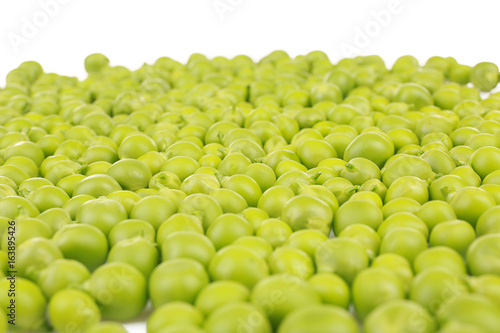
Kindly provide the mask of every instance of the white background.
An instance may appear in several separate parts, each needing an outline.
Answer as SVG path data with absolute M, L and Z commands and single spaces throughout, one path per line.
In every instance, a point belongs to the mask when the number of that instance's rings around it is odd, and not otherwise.
M 6 74 L 25 60 L 37 60 L 48 71 L 68 75 L 84 77 L 83 59 L 90 53 L 101 52 L 107 55 L 113 65 L 123 65 L 133 69 L 140 67 L 144 62 L 152 62 L 160 56 L 168 56 L 184 62 L 191 53 L 199 52 L 211 57 L 218 55 L 231 56 L 245 54 L 258 59 L 275 49 L 283 49 L 294 56 L 318 49 L 327 53 L 334 63 L 349 53 L 342 52 L 341 45 L 357 47 L 356 54 L 379 54 L 390 64 L 398 57 L 405 54 L 415 55 L 422 64 L 432 55 L 452 56 L 462 63 L 472 65 L 481 61 L 491 61 L 500 64 L 500 47 L 498 32 L 498 16 L 500 5 L 498 0 L 362 0 L 309 0 L 305 1 L 283 0 L 148 0 L 135 1 L 113 0 L 0 0 L 0 87 L 4 84 Z M 126 325 L 131 332 L 145 332 L 144 325 Z M 371 35 L 360 44 L 360 32 L 368 29 Z M 376 17 L 390 9 L 393 13 L 384 16 L 383 23 L 377 23 Z
M 358 54 L 379 54 L 390 64 L 400 55 L 411 54 L 423 62 L 432 55 L 453 56 L 460 62 L 472 65 L 481 61 L 500 63 L 500 44 L 498 40 L 498 16 L 500 4 L 497 0 L 361 0 L 177 0 L 142 0 L 138 1 L 116 0 L 0 0 L 0 87 L 4 84 L 5 74 L 25 60 L 38 60 L 49 71 L 67 75 L 84 76 L 83 61 L 86 55 L 95 52 L 103 52 L 116 65 L 124 65 L 133 69 L 140 67 L 143 62 L 152 62 L 160 56 L 168 56 L 184 62 L 192 52 L 200 52 L 209 56 L 246 54 L 257 59 L 276 49 L 284 49 L 292 55 L 303 54 L 316 49 L 325 51 L 334 62 L 346 55 L 340 48 L 341 43 L 353 45 L 357 32 L 373 25 L 373 13 L 388 9 L 392 3 L 398 4 L 398 13 L 391 15 L 389 22 L 359 50 Z M 34 17 L 42 18 L 36 31 L 15 48 L 10 40 L 15 36 L 23 37 L 22 31 L 27 21 L 35 23 Z M 41 3 L 62 2 L 45 23 Z M 215 8 L 215 3 L 228 8 L 222 16 Z

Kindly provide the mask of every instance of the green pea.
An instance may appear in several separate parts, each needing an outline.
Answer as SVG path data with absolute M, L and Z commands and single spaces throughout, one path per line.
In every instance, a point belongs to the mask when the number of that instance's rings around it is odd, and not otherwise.
M 489 91 L 496 87 L 498 82 L 499 72 L 498 68 L 495 64 L 487 62 L 482 62 L 475 65 L 472 69 L 470 75 L 470 80 L 475 87 L 482 91 Z

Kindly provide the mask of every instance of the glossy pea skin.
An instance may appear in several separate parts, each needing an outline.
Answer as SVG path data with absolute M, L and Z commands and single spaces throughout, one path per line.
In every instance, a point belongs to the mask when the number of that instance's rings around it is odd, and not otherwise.
M 413 263 L 414 270 L 416 274 L 418 274 L 426 269 L 434 267 L 442 267 L 447 268 L 461 275 L 466 275 L 466 268 L 465 263 L 461 255 L 456 251 L 447 247 L 443 246 L 436 246 L 425 250 L 418 255 L 415 259 Z
M 418 217 L 411 213 L 407 212 L 397 212 L 387 217 L 378 228 L 377 232 L 382 239 L 391 231 L 402 227 L 406 228 L 410 228 L 418 231 L 427 239 L 429 235 L 429 231 L 427 227 L 423 221 Z
M 314 257 L 315 249 L 321 244 L 329 238 L 319 231 L 311 229 L 307 229 L 298 231 L 297 231 L 290 235 L 284 244 L 286 246 L 297 248 L 303 251 L 311 257 Z
M 160 196 L 150 196 L 143 198 L 138 202 L 135 205 L 130 214 L 130 218 L 143 220 L 149 223 L 156 229 L 166 220 L 176 213 L 177 209 L 175 203 L 168 199 L 164 197 Z
M 384 206 L 382 199 L 378 193 L 370 191 L 360 191 L 355 193 L 348 199 L 351 201 L 368 201 L 374 203 L 378 208 L 382 209 Z
M 284 318 L 295 310 L 304 307 L 321 304 L 321 298 L 308 283 L 297 277 L 284 274 L 278 274 L 270 276 L 259 281 L 257 285 L 253 288 L 250 299 L 253 304 L 265 312 L 274 328 L 277 328 Z M 268 305 L 270 300 L 276 305 L 271 309 Z
M 255 236 L 245 236 L 236 240 L 232 245 L 240 245 L 249 249 L 253 251 L 260 257 L 264 259 L 267 259 L 273 251 L 272 245 L 265 239 L 261 237 Z
M 149 281 L 149 296 L 152 302 L 153 307 L 157 308 L 164 304 L 174 301 L 182 301 L 193 304 L 198 294 L 209 282 L 209 278 L 202 264 L 190 259 L 179 258 L 167 261 L 157 266 L 150 276 Z
M 495 332 L 499 324 L 500 312 L 495 304 L 484 296 L 475 294 L 460 294 L 453 299 L 448 303 L 443 305 L 438 312 L 436 318 L 439 325 L 443 326 L 448 323 L 455 321 L 459 323 L 463 326 L 469 325 L 473 327 L 476 327 L 485 332 L 491 333 Z
M 262 194 L 260 187 L 256 181 L 250 177 L 245 175 L 237 174 L 222 180 L 222 187 L 227 188 L 236 192 L 242 196 L 247 202 L 250 207 L 256 207 L 259 199 Z
M 206 231 L 207 236 L 218 250 L 230 244 L 240 237 L 253 235 L 253 228 L 244 218 L 236 214 L 227 213 L 217 217 Z
M 339 332 L 354 333 L 359 332 L 358 326 L 352 315 L 346 310 L 334 305 L 314 305 L 316 306 L 305 307 L 297 310 L 289 314 L 283 321 L 278 330 L 279 333 L 285 332 L 294 333 L 304 332 L 308 330 L 312 330 L 315 332 Z
M 157 332 L 163 332 L 163 329 L 174 325 L 183 324 L 191 324 L 195 326 L 201 326 L 203 322 L 203 314 L 191 304 L 183 302 L 171 302 L 161 306 L 153 312 L 147 321 L 147 326 L 148 332 L 154 333 Z
M 271 333 L 272 331 L 271 324 L 262 311 L 254 305 L 246 302 L 234 302 L 236 303 L 227 304 L 220 307 L 213 311 L 206 319 L 204 325 L 205 330 L 209 333 L 224 332 L 233 332 L 243 328 L 254 333 Z M 256 318 L 254 322 L 251 318 Z
M 492 207 L 483 213 L 480 217 L 476 225 L 476 230 L 477 236 L 480 236 L 491 233 L 496 233 L 500 225 L 500 210 L 499 205 Z
M 102 54 L 96 53 L 90 55 L 86 57 L 85 62 L 85 68 L 88 73 L 97 72 L 103 69 L 103 67 L 107 66 L 109 63 L 109 59 L 108 59 Z
M 84 194 L 92 196 L 95 198 L 108 195 L 114 192 L 123 190 L 118 182 L 113 178 L 107 175 L 97 174 L 89 176 L 82 180 L 78 184 L 74 189 L 73 193 L 73 197 L 78 195 L 82 195 Z
M 339 306 L 343 308 L 347 309 L 350 303 L 350 290 L 348 285 L 342 278 L 337 275 L 333 273 L 319 273 L 312 276 L 308 281 L 308 282 L 315 290 L 320 296 L 324 304 L 330 304 Z
M 458 218 L 467 221 L 474 227 L 476 224 L 480 216 L 488 209 L 496 205 L 494 198 L 486 191 L 482 189 L 473 187 L 465 187 L 451 195 L 448 201 L 450 205 L 454 210 Z
M 325 159 L 330 158 L 334 158 L 338 156 L 334 148 L 327 142 L 314 139 L 304 141 L 297 146 L 297 154 L 303 164 L 309 169 L 317 166 L 319 162 Z
M 355 185 L 361 185 L 365 182 L 371 179 L 380 179 L 381 177 L 380 171 L 376 164 L 371 161 L 367 159 L 361 158 L 353 158 L 347 163 L 345 168 L 340 174 L 340 176 L 347 179 Z
M 338 209 L 333 222 L 333 229 L 335 234 L 338 235 L 347 227 L 354 224 L 364 224 L 376 230 L 382 222 L 383 218 L 383 214 L 379 207 L 377 207 L 374 203 L 367 201 L 348 201 Z
M 16 267 L 19 276 L 33 279 L 42 270 L 55 261 L 64 257 L 58 247 L 47 239 L 39 237 L 35 237 L 28 240 L 22 244 L 17 249 Z
M 455 167 L 455 163 L 448 154 L 444 152 L 437 149 L 430 149 L 420 156 L 428 162 L 434 172 L 438 175 L 442 175 L 451 173 Z
M 445 175 L 433 181 L 429 184 L 429 196 L 431 200 L 436 201 L 436 200 L 441 201 L 447 201 L 448 197 L 453 193 L 467 186 L 466 182 L 460 177 L 456 175 Z
M 467 250 L 466 257 L 470 273 L 475 276 L 485 274 L 498 274 L 500 267 L 494 260 L 487 260 L 490 258 L 495 258 L 500 248 L 498 241 L 500 237 L 496 234 L 489 234 L 476 238 L 471 244 Z
M 396 333 L 409 328 L 411 333 L 430 333 L 435 332 L 436 326 L 434 318 L 421 306 L 417 303 L 409 300 L 403 300 L 397 299 L 386 302 L 375 309 L 367 316 L 364 322 L 364 328 L 366 333 Z M 415 318 L 418 318 L 418 324 L 415 324 Z
M 403 228 L 397 228 L 391 231 L 382 239 L 380 247 L 380 253 L 395 253 L 404 256 L 408 261 L 412 262 L 418 254 L 427 248 L 427 241 L 420 231 L 409 228 L 401 227 Z
M 124 207 L 117 201 L 106 198 L 98 198 L 100 199 L 91 200 L 86 202 L 78 209 L 76 218 L 80 223 L 92 225 L 96 226 L 98 228 L 107 236 L 112 228 L 121 221 L 127 219 L 128 215 Z
M 349 238 L 334 238 L 326 241 L 316 248 L 314 257 L 317 270 L 318 273 L 334 273 L 340 276 L 349 284 L 351 284 L 357 274 L 367 268 L 369 263 L 369 258 L 366 250 L 363 245 L 357 241 Z
M 193 194 L 184 198 L 180 204 L 178 210 L 179 213 L 182 213 L 201 217 L 203 228 L 207 229 L 214 220 L 223 213 L 222 209 L 215 199 L 207 195 L 196 193 L 198 194 Z
M 380 305 L 388 301 L 395 299 L 404 299 L 405 295 L 404 285 L 403 284 L 396 274 L 384 268 L 376 268 L 372 267 L 360 272 L 356 277 L 352 286 L 352 297 L 354 306 L 359 317 L 364 319 L 369 313 Z
M 474 170 L 471 166 L 460 166 L 455 168 L 450 174 L 451 175 L 455 175 L 460 177 L 464 181 L 467 186 L 471 186 L 476 187 L 480 186 L 481 182 L 481 178 Z
M 45 324 L 45 314 L 47 306 L 47 300 L 37 285 L 29 280 L 23 278 L 17 277 L 15 286 L 16 290 L 16 309 L 15 313 L 16 317 L 16 326 L 8 325 L 8 329 L 33 330 L 41 330 Z M 3 295 L 8 295 L 9 291 L 11 288 L 11 281 L 3 277 L 0 281 L 0 290 Z M 7 308 L 10 304 L 11 297 L 3 297 L 0 301 L 3 313 L 10 312 Z
M 394 93 L 394 100 L 397 102 L 404 102 L 412 106 L 417 110 L 425 106 L 433 103 L 432 97 L 427 89 L 420 85 L 415 83 L 406 83 L 398 87 Z
M 478 174 L 483 179 L 493 172 L 500 168 L 500 150 L 496 147 L 483 147 L 476 150 L 471 156 L 471 166 Z
M 368 132 L 360 135 L 349 144 L 344 153 L 344 158 L 347 162 L 356 157 L 363 157 L 375 163 L 379 168 L 383 167 L 388 158 L 394 154 L 394 145 L 391 140 L 375 132 Z
M 272 246 L 275 248 L 282 246 L 293 232 L 290 226 L 281 219 L 274 219 L 270 218 L 272 219 L 267 219 L 261 222 L 257 229 L 255 231 L 255 235 L 265 240 Z
M 105 235 L 97 228 L 91 225 L 77 224 L 69 224 L 64 226 L 54 235 L 53 240 L 67 259 L 74 259 L 84 264 L 90 271 L 94 270 L 105 262 L 108 254 L 108 242 Z
M 426 203 L 429 199 L 428 184 L 423 180 L 419 178 L 412 176 L 404 176 L 395 180 L 388 188 L 385 197 L 384 201 L 387 203 L 394 199 L 402 197 L 407 197 L 415 200 L 421 204 Z
M 431 314 L 435 314 L 441 307 L 451 300 L 458 296 L 469 292 L 469 287 L 463 275 L 458 275 L 452 270 L 442 267 L 433 267 L 423 271 L 416 275 L 412 283 L 409 295 L 410 299 L 420 304 L 428 310 Z M 445 290 L 453 291 L 453 293 L 446 293 Z
M 278 274 L 282 273 L 286 274 L 295 275 L 305 280 L 311 277 L 315 273 L 315 268 L 312 260 L 304 251 L 291 247 L 281 247 L 277 249 L 269 256 L 268 261 L 271 274 Z
M 158 264 L 159 260 L 159 252 L 156 245 L 150 241 L 142 237 L 138 237 L 130 239 L 124 240 L 117 243 L 112 247 L 108 255 L 107 262 L 122 262 L 130 264 L 136 268 L 147 278 L 148 278 L 150 274 Z
M 46 268 L 41 271 L 36 278 L 36 281 L 45 296 L 49 299 L 56 293 L 61 290 L 79 286 L 90 277 L 90 273 L 86 267 L 76 260 L 64 259 L 58 259 L 49 264 Z
M 123 189 L 128 190 L 135 191 L 139 189 L 147 187 L 152 176 L 151 172 L 149 168 L 145 163 L 138 160 L 130 159 L 123 159 L 116 162 L 111 166 L 107 172 L 107 174 L 116 180 L 120 185 Z
M 147 299 L 147 290 L 146 279 L 137 268 L 129 264 L 118 262 L 112 262 L 101 266 L 93 272 L 89 280 L 85 283 L 85 287 L 99 305 L 104 318 L 112 320 L 127 320 L 135 317 L 144 309 Z
M 214 256 L 216 252 L 216 248 L 207 236 L 199 233 L 186 231 L 177 231 L 167 236 L 161 244 L 162 261 L 166 261 L 177 258 L 186 258 L 195 260 L 205 266 L 209 265 L 210 261 Z M 152 264 L 150 267 L 155 268 Z M 186 246 L 186 244 L 190 244 L 190 246 Z
M 239 282 L 250 288 L 251 288 L 262 279 L 269 275 L 269 268 L 267 262 L 256 253 L 249 249 L 240 245 L 230 245 L 218 251 L 211 261 L 208 270 L 212 280 L 230 280 Z
M 201 313 L 206 316 L 221 306 L 234 302 L 247 302 L 250 296 L 250 290 L 240 283 L 232 281 L 217 281 L 209 284 L 200 292 L 196 299 L 195 306 Z
M 285 186 L 281 185 L 277 185 L 265 191 L 259 199 L 257 206 L 259 208 L 266 212 L 271 218 L 276 218 L 281 216 L 283 208 L 288 200 L 289 200 L 295 196 L 294 192 L 289 188 Z
M 112 247 L 119 242 L 123 240 L 132 239 L 136 237 L 141 237 L 149 241 L 153 242 L 155 239 L 155 231 L 151 224 L 147 223 L 146 221 L 134 219 L 127 219 L 120 222 L 113 227 L 108 235 L 109 244 Z
M 498 68 L 495 64 L 487 62 L 482 62 L 475 65 L 472 69 L 470 75 L 470 80 L 479 90 L 484 91 L 489 91 L 493 89 L 497 85 L 498 81 L 499 72 Z
M 200 54 L 192 55 L 185 65 L 166 57 L 132 72 L 121 66 L 110 67 L 108 58 L 100 54 L 89 55 L 84 64 L 89 77 L 84 81 L 45 72 L 36 62 L 25 62 L 7 76 L 5 89 L 0 92 L 0 194 L 1 276 L 6 275 L 7 221 L 16 219 L 19 281 L 29 293 L 20 304 L 21 329 L 71 329 L 64 321 L 75 313 L 71 297 L 63 297 L 63 305 L 44 322 L 45 303 L 61 292 L 85 289 L 107 266 L 128 265 L 136 280 L 149 279 L 149 294 L 155 307 L 159 333 L 266 331 L 357 330 L 350 314 L 325 304 L 349 309 L 351 298 L 366 333 L 411 331 L 411 333 L 497 331 L 498 303 L 497 266 L 500 190 L 500 93 L 481 94 L 497 87 L 499 73 L 496 65 L 484 62 L 470 68 L 449 57 L 431 57 L 422 67 L 413 56 L 401 56 L 390 71 L 379 56 L 361 56 L 332 63 L 324 53 L 317 51 L 293 58 L 278 50 L 257 63 L 245 56 L 208 58 Z M 109 302 L 97 294 L 105 318 L 115 315 L 134 316 L 144 304 L 145 283 L 134 283 L 114 294 L 123 298 Z M 113 323 L 89 324 L 88 331 L 124 330 Z M 24 304 L 32 317 L 21 317 Z M 29 285 L 23 276 L 34 280 L 39 288 Z M 391 300 L 405 294 L 412 300 Z M 75 293 L 75 301 L 86 297 Z
M 316 229 L 327 235 L 329 234 L 333 220 L 333 215 L 334 213 L 330 207 L 325 202 L 308 195 L 297 195 L 286 202 L 286 203 L 282 211 L 281 218 L 295 231 L 305 229 Z
M 469 280 L 470 285 L 473 292 L 483 295 L 487 297 L 496 304 L 500 304 L 500 279 L 498 276 L 491 274 L 485 274 L 480 276 L 475 277 L 471 277 Z
M 433 178 L 434 176 L 433 170 L 427 161 L 419 157 L 415 156 L 403 156 L 398 158 L 390 163 L 389 162 L 382 171 L 382 180 L 384 184 L 388 187 L 398 178 L 405 176 L 414 176 L 419 178 L 423 180 L 428 180 Z
M 48 308 L 49 319 L 52 324 L 58 331 L 68 333 L 75 329 L 87 329 L 97 324 L 101 318 L 101 314 L 97 305 L 91 297 L 86 293 L 82 291 L 73 289 L 66 289 L 58 292 L 52 297 L 49 303 Z
M 406 292 L 407 292 L 410 286 L 414 276 L 414 272 L 410 263 L 406 258 L 398 254 L 392 253 L 385 253 L 381 254 L 372 260 L 371 267 L 381 267 L 389 270 L 396 274 L 403 284 Z

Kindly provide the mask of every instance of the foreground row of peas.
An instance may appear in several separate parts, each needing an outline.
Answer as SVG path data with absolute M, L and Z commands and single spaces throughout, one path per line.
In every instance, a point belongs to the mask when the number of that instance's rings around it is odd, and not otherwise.
M 0 331 L 126 332 L 120 322 L 133 320 L 146 310 L 148 333 L 330 333 L 434 333 L 497 333 L 500 323 L 500 93 L 486 93 L 498 85 L 498 66 L 485 62 L 469 68 L 452 58 L 432 57 L 422 66 L 412 56 L 402 56 L 388 69 L 379 56 L 358 57 L 333 63 L 319 50 L 294 58 L 276 50 L 256 63 L 246 56 L 208 58 L 194 53 L 185 65 L 166 57 L 132 72 L 121 66 L 110 67 L 107 57 L 93 53 L 84 62 L 89 76 L 83 80 L 44 72 L 37 62 L 25 62 L 7 75 L 5 88 L 0 91 L 0 273 Z M 11 282 L 7 277 L 15 248 L 16 326 L 8 325 Z

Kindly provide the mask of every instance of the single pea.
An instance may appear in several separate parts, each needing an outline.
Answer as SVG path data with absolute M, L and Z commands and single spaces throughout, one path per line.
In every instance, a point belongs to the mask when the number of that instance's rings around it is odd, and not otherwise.
M 46 318 L 47 300 L 38 286 L 29 280 L 19 277 L 13 282 L 4 277 L 0 281 L 0 292 L 5 296 L 0 299 L 0 303 L 3 312 L 9 320 L 16 319 L 15 326 L 8 322 L 7 329 L 11 331 L 18 329 L 26 331 L 38 331 L 43 329 L 46 324 Z M 11 288 L 16 290 L 15 307 L 13 310 L 12 296 L 9 295 Z M 66 313 L 61 313 L 62 319 Z M 98 311 L 97 306 L 95 309 Z
M 134 237 L 136 238 L 126 239 L 119 242 L 114 245 L 109 252 L 107 262 L 121 262 L 130 264 L 136 268 L 147 278 L 148 278 L 150 274 L 158 264 L 159 260 L 159 253 L 156 244 L 142 237 Z
M 99 53 L 95 53 L 88 56 L 85 60 L 85 68 L 87 72 L 88 73 L 92 73 L 101 71 L 103 68 L 109 64 L 109 59 L 105 56 L 104 55 Z
M 421 232 L 410 228 L 400 227 L 402 228 L 397 228 L 387 233 L 381 242 L 380 249 L 380 253 L 394 253 L 402 255 L 412 263 L 416 256 L 427 248 L 427 239 L 423 236 Z
M 96 301 L 101 310 L 103 318 L 114 320 L 129 320 L 136 317 L 144 309 L 147 299 L 147 286 L 146 279 L 140 271 L 130 264 L 119 262 L 109 262 L 96 269 L 92 274 L 89 280 L 85 283 L 85 287 Z
M 316 229 L 327 235 L 329 235 L 333 219 L 334 212 L 332 210 L 330 206 L 323 201 L 309 195 L 297 195 L 286 202 L 281 215 L 281 219 L 285 222 L 295 231 L 303 229 Z
M 498 82 L 499 72 L 498 68 L 495 64 L 488 62 L 482 62 L 475 65 L 472 69 L 470 75 L 470 80 L 473 85 L 482 91 L 489 91 L 496 87 Z
M 276 329 L 287 315 L 300 308 L 321 304 L 321 299 L 312 286 L 298 277 L 293 275 L 283 274 L 277 274 L 262 279 L 256 284 L 252 291 L 250 299 L 252 303 L 266 314 L 273 327 Z M 269 307 L 270 302 L 275 306 Z
M 452 220 L 450 221 L 443 222 L 434 227 L 429 238 L 429 244 L 432 246 L 436 246 L 441 245 L 449 247 L 457 251 L 464 257 L 469 246 L 474 240 L 476 236 L 475 235 L 474 228 L 467 222 L 460 220 Z
M 221 306 L 234 302 L 244 302 L 249 300 L 250 292 L 248 288 L 241 284 L 233 281 L 216 281 L 206 286 L 199 294 L 195 303 L 196 308 L 202 312 L 206 316 Z
M 340 207 L 335 215 L 333 223 L 333 229 L 335 234 L 338 235 L 347 227 L 354 224 L 364 224 L 376 230 L 383 221 L 383 214 L 381 209 L 375 204 L 369 201 L 355 201 L 348 201 Z
M 157 308 L 164 304 L 174 301 L 182 301 L 193 304 L 198 294 L 209 282 L 209 278 L 203 266 L 195 260 L 180 258 L 170 260 L 158 265 L 152 273 L 149 279 L 149 296 L 155 308 Z
M 435 332 L 436 328 L 435 319 L 429 314 L 427 310 L 417 303 L 409 300 L 394 299 L 384 303 L 373 310 L 367 317 L 364 322 L 364 328 L 366 333 L 395 333 L 410 329 L 409 332 L 416 333 L 430 333 Z M 418 317 L 418 324 L 415 323 Z
M 416 275 L 412 283 L 409 295 L 410 300 L 414 301 L 426 308 L 428 312 L 434 315 L 444 306 L 449 302 L 463 294 L 469 293 L 469 288 L 464 276 L 462 275 L 457 275 L 454 271 L 441 267 L 433 267 L 425 270 Z
M 137 237 L 140 237 L 151 242 L 155 241 L 155 232 L 153 227 L 148 223 L 146 221 L 134 219 L 127 219 L 120 222 L 113 227 L 110 232 L 108 236 L 109 242 L 111 247 L 112 247 L 119 242 L 124 240 L 133 239 Z
M 382 268 L 373 267 L 365 270 L 358 274 L 353 283 L 352 288 L 352 294 L 353 302 L 357 315 L 363 319 L 374 309 L 378 306 L 388 301 L 395 299 L 404 299 L 405 295 L 405 292 L 403 284 L 396 274 L 389 270 Z
M 197 261 L 206 267 L 209 265 L 210 261 L 214 256 L 216 252 L 216 248 L 207 236 L 196 232 L 188 231 L 177 231 L 167 236 L 161 244 L 162 261 L 166 261 L 177 258 L 183 258 L 192 259 Z M 150 260 L 151 256 L 146 258 Z M 152 264 L 150 267 L 155 268 Z M 186 244 L 190 244 L 190 246 L 186 246 Z
M 498 241 L 500 237 L 498 234 L 490 234 L 479 237 L 471 243 L 467 250 L 466 257 L 469 270 L 472 275 L 494 274 L 498 274 L 500 267 L 496 261 L 491 259 L 495 258 L 500 248 Z
M 433 200 L 426 203 L 425 202 L 415 214 L 426 224 L 430 232 L 433 228 L 440 223 L 456 219 L 456 215 L 453 209 L 449 204 L 444 201 Z
M 355 333 L 359 331 L 356 321 L 352 315 L 346 310 L 334 305 L 313 305 L 315 306 L 306 307 L 299 309 L 287 315 L 281 324 L 277 332 L 280 333 L 294 333 L 305 332 L 309 330 L 316 332 L 321 332 L 327 329 L 333 332 L 338 332 Z
M 311 258 L 303 251 L 299 249 L 291 247 L 281 247 L 277 249 L 269 256 L 268 261 L 271 274 L 278 274 L 282 273 L 291 275 L 295 275 L 305 280 L 309 279 L 314 274 L 315 270 L 314 264 Z
M 428 183 L 420 178 L 412 176 L 402 176 L 394 181 L 388 188 L 384 199 L 385 203 L 387 203 L 395 199 L 405 197 L 413 199 L 419 203 L 422 204 L 426 203 L 429 199 Z
M 192 305 L 188 303 L 176 301 L 165 304 L 155 310 L 147 320 L 147 328 L 148 332 L 155 333 L 163 332 L 163 329 L 178 324 L 191 324 L 195 326 L 201 326 L 203 322 L 203 314 L 196 308 Z
M 337 236 L 341 238 L 344 237 L 350 238 L 356 240 L 362 244 L 366 249 L 368 255 L 371 260 L 376 257 L 379 251 L 380 243 L 380 237 L 375 230 L 363 224 L 355 224 L 347 227 Z
M 63 255 L 57 246 L 48 239 L 39 237 L 35 237 L 28 240 L 19 245 L 17 249 L 16 264 L 17 272 L 20 277 L 24 277 L 35 280 L 39 273 L 53 262 L 64 257 Z
M 409 261 L 404 257 L 398 254 L 392 253 L 384 253 L 374 258 L 371 264 L 371 267 L 380 267 L 385 268 L 391 271 L 396 274 L 403 284 L 406 292 L 408 291 L 411 285 L 414 275 L 412 267 Z
M 415 259 L 413 263 L 414 270 L 416 274 L 418 274 L 426 269 L 434 267 L 442 267 L 450 269 L 458 274 L 465 275 L 466 273 L 466 268 L 465 263 L 461 255 L 456 251 L 452 249 L 445 246 L 436 246 L 425 250 L 418 255 Z
M 249 236 L 253 235 L 253 227 L 244 218 L 239 215 L 231 213 L 226 213 L 216 218 L 207 230 L 206 234 L 217 250 L 218 250 L 232 243 L 237 239 L 244 236 Z M 264 226 L 262 223 L 258 230 Z
M 426 224 L 417 216 L 413 214 L 406 212 L 399 212 L 392 215 L 386 218 L 378 228 L 377 232 L 382 239 L 390 232 L 395 229 L 404 227 L 413 229 L 421 232 L 423 236 L 427 239 L 429 235 L 429 230 Z
M 216 309 L 206 318 L 204 326 L 207 333 L 228 332 L 236 332 L 239 330 L 245 330 L 257 333 L 271 333 L 272 331 L 271 325 L 268 319 L 263 312 L 256 306 L 246 302 L 236 302 L 221 306 Z
M 349 284 L 351 284 L 357 274 L 367 268 L 369 263 L 369 258 L 366 250 L 364 246 L 356 240 L 348 238 L 334 238 L 326 241 L 316 248 L 314 259 L 318 273 L 334 273 L 340 276 Z
M 99 308 L 93 299 L 86 293 L 82 291 L 73 289 L 64 289 L 56 293 L 50 300 L 48 307 L 48 317 L 53 326 L 60 332 L 68 333 L 76 329 L 81 329 L 86 330 L 99 323 L 101 316 Z
M 458 218 L 469 222 L 474 228 L 478 220 L 481 215 L 490 208 L 496 205 L 494 198 L 489 193 L 483 189 L 472 187 L 464 187 L 451 195 L 448 200 L 449 204 L 454 210 Z

